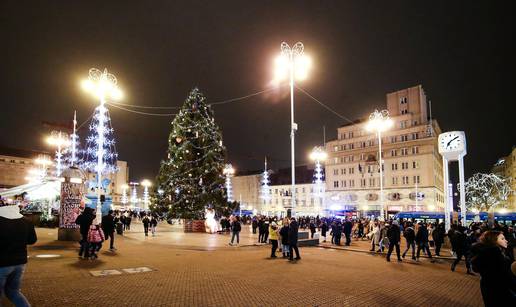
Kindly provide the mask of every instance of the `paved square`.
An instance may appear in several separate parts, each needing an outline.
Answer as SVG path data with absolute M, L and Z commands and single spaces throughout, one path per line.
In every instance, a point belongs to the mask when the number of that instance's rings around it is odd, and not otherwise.
M 22 291 L 34 306 L 375 306 L 482 306 L 478 276 L 467 276 L 462 265 L 456 271 L 451 273 L 447 259 L 432 265 L 427 258 L 418 263 L 408 260 L 401 263 L 393 262 L 387 263 L 383 256 L 368 253 L 312 247 L 301 248 L 302 260 L 292 263 L 280 258 L 272 260 L 268 258 L 270 251 L 269 246 L 252 246 L 256 238 L 244 229 L 240 247 L 228 246 L 229 235 L 185 234 L 174 228 L 160 227 L 157 237 L 145 237 L 136 224 L 132 232 L 115 238 L 116 253 L 107 251 L 105 246 L 95 261 L 77 259 L 77 243 L 66 243 L 55 241 L 56 234 L 48 235 L 48 229 L 38 229 L 39 242 L 28 250 L 31 256 L 51 251 L 63 257 L 51 259 L 31 257 L 23 280 Z M 95 277 L 89 271 L 110 272 L 116 269 L 120 274 Z M 129 272 L 145 272 L 153 271 L 145 274 Z

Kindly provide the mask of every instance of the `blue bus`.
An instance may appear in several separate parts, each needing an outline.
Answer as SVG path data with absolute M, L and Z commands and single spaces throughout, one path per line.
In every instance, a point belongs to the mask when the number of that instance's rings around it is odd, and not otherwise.
M 445 216 L 445 212 L 434 212 L 414 211 L 409 212 L 400 212 L 393 216 L 396 219 L 403 219 L 426 220 L 435 220 L 436 222 L 440 220 L 444 221 Z M 511 212 L 503 213 L 495 212 L 494 217 L 497 221 L 504 223 L 516 223 L 516 212 Z M 472 212 L 467 212 L 466 216 L 466 220 L 473 221 L 477 215 L 481 219 L 479 220 L 483 221 L 487 220 L 488 216 L 488 212 L 480 212 L 476 214 Z M 459 218 L 461 216 L 459 212 Z M 452 213 L 449 214 L 452 215 Z

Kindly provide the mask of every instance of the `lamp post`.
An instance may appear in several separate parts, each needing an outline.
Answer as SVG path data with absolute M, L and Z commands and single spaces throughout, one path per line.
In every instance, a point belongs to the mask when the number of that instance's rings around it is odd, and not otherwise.
M 146 210 L 148 209 L 148 205 L 150 201 L 149 197 L 149 193 L 148 189 L 152 184 L 149 180 L 145 179 L 140 184 L 144 187 L 143 198 L 144 209 Z
M 288 75 L 290 87 L 291 115 L 291 130 L 290 134 L 291 142 L 291 177 L 292 183 L 291 187 L 292 191 L 291 193 L 292 197 L 290 213 L 291 216 L 295 216 L 295 201 L 296 197 L 295 188 L 295 131 L 297 131 L 298 127 L 294 120 L 294 83 L 295 79 L 299 80 L 303 80 L 307 78 L 309 68 L 311 67 L 311 61 L 309 57 L 304 54 L 304 45 L 300 42 L 295 43 L 293 47 L 291 47 L 285 42 L 281 42 L 281 54 L 275 60 L 276 67 L 275 74 L 275 81 L 280 81 L 285 80 Z
M 380 111 L 376 110 L 369 116 L 369 121 L 366 127 L 367 130 L 376 132 L 378 137 L 379 151 L 378 157 L 380 177 L 380 204 L 381 206 L 380 215 L 382 219 L 385 219 L 384 201 L 383 192 L 383 169 L 382 144 L 381 133 L 387 130 L 392 127 L 393 123 L 389 116 L 389 111 L 385 110 Z
M 56 154 L 55 158 L 56 162 L 56 175 L 58 178 L 61 174 L 63 168 L 62 163 L 63 151 L 64 151 L 66 147 L 70 146 L 70 141 L 69 136 L 65 133 L 61 131 L 53 131 L 50 136 L 46 140 L 49 145 L 57 147 L 56 148 Z
M 97 108 L 98 112 L 98 122 L 97 127 L 94 127 L 97 135 L 96 142 L 96 151 L 97 163 L 96 167 L 97 177 L 97 206 L 96 213 L 97 223 L 100 223 L 102 215 L 101 210 L 101 199 L 102 173 L 105 167 L 104 161 L 106 157 L 106 152 L 104 148 L 105 142 L 105 136 L 108 131 L 105 124 L 107 120 L 106 116 L 107 110 L 105 104 L 109 99 L 113 100 L 117 100 L 121 99 L 123 95 L 121 90 L 117 87 L 117 81 L 116 77 L 105 69 L 102 71 L 92 67 L 89 71 L 89 75 L 88 79 L 84 80 L 81 85 L 84 90 L 98 98 L 100 103 Z
M 227 196 L 228 202 L 233 202 L 232 188 L 231 185 L 231 178 L 235 172 L 235 170 L 232 166 L 231 164 L 226 164 L 224 170 L 223 168 L 223 173 L 226 177 L 225 186 L 226 184 Z

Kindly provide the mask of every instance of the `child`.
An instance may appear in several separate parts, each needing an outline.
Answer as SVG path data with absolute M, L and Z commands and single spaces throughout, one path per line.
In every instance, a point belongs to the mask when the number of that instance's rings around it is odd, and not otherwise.
M 90 259 L 94 259 L 98 258 L 97 253 L 101 248 L 102 247 L 102 243 L 105 239 L 104 233 L 103 232 L 99 225 L 95 225 L 91 225 L 88 234 L 88 241 L 90 249 Z

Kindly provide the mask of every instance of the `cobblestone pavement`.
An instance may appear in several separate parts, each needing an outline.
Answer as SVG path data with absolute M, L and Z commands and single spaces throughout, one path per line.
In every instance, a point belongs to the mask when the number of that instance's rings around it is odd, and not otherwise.
M 29 249 L 29 261 L 23 282 L 22 290 L 34 306 L 378 306 L 382 305 L 403 306 L 482 306 L 478 277 L 466 275 L 463 266 L 452 273 L 446 260 L 434 265 L 425 259 L 418 263 L 410 261 L 387 263 L 384 257 L 367 253 L 348 252 L 320 247 L 301 248 L 302 261 L 291 263 L 280 258 L 268 259 L 270 251 L 269 246 L 252 246 L 256 238 L 245 232 L 240 240 L 249 243 L 237 248 L 228 245 L 229 235 L 183 234 L 175 227 L 163 227 L 156 237 L 145 237 L 136 223 L 134 230 L 116 238 L 117 251 L 112 253 L 103 249 L 98 260 L 78 260 L 77 255 L 77 243 L 58 242 L 55 230 L 38 229 L 39 243 Z M 94 277 L 89 271 L 118 270 L 123 273 L 119 275 Z M 122 269 L 148 267 L 154 271 L 141 273 L 125 273 Z M 59 258 L 37 258 L 43 254 L 57 254 Z

